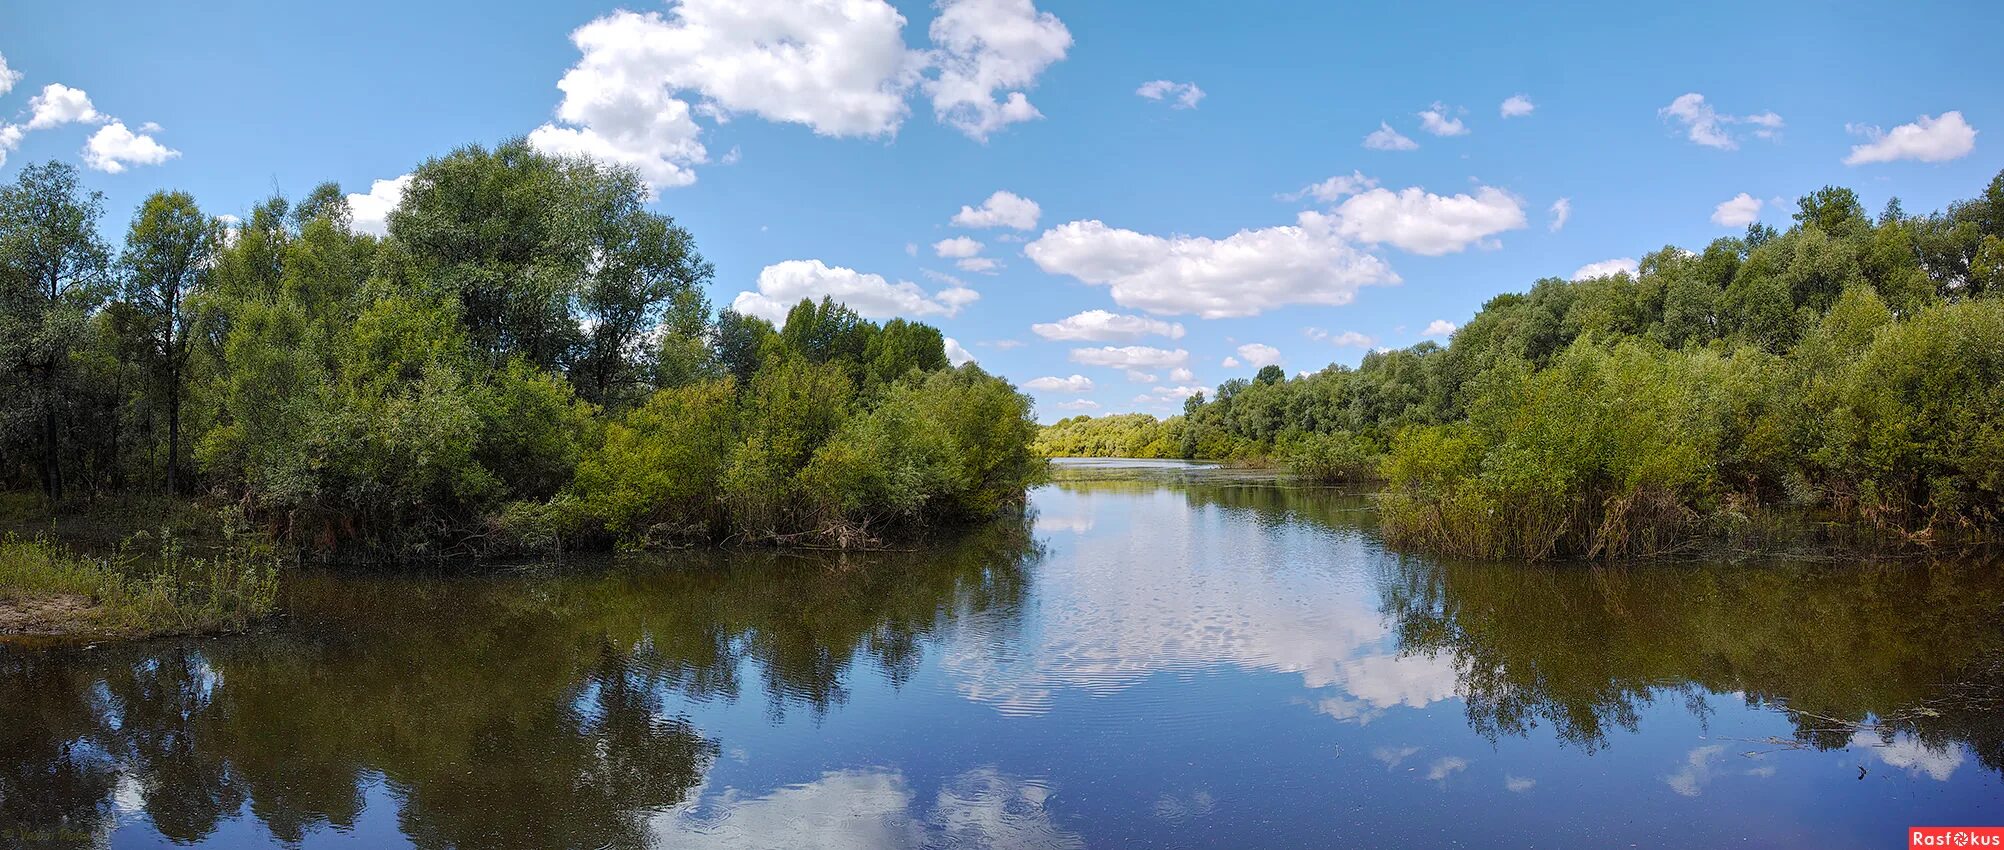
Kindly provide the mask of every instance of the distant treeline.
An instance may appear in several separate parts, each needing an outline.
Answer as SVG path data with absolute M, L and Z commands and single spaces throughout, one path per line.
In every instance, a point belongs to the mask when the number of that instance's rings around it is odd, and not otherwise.
M 1786 233 L 1760 224 L 1694 252 L 1670 246 L 1644 256 L 1638 271 L 1575 281 L 1540 279 L 1527 293 L 1496 296 L 1444 347 L 1428 342 L 1290 380 L 1275 366 L 1187 400 L 1183 415 L 1160 421 L 1146 415 L 1068 418 L 1043 429 L 1035 446 L 1042 454 L 1283 460 L 1322 478 L 1383 478 L 1386 528 L 1395 538 L 1451 554 L 1478 557 L 1608 556 L 1664 551 L 1711 531 L 1732 531 L 1775 509 L 1819 512 L 1919 542 L 2004 531 L 2004 173 L 1977 198 L 1928 215 L 1908 215 L 1894 199 L 1874 220 L 1849 189 L 1827 187 L 1803 198 Z
M 39 489 L 54 503 L 131 491 L 213 495 L 238 520 L 315 551 L 372 556 L 480 554 L 536 547 L 736 541 L 858 545 L 984 516 L 1018 504 L 1041 464 L 1027 450 L 1035 429 L 1028 398 L 973 365 L 951 367 L 938 329 L 897 319 L 879 326 L 830 301 L 799 303 L 780 330 L 761 318 L 711 309 L 702 292 L 712 273 L 685 228 L 645 208 L 646 188 L 630 170 L 542 155 L 517 140 L 491 150 L 469 146 L 416 169 L 382 239 L 356 231 L 342 190 L 326 183 L 295 204 L 274 196 L 241 220 L 205 214 L 185 192 L 155 193 L 136 212 L 119 251 L 99 239 L 103 202 L 63 163 L 29 166 L 0 191 L 0 488 Z

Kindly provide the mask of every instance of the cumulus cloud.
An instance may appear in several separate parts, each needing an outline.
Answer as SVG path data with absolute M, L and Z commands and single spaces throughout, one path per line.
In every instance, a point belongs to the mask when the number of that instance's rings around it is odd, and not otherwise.
M 1375 179 L 1364 175 L 1359 171 L 1353 171 L 1352 176 L 1337 175 L 1304 187 L 1296 192 L 1279 195 L 1280 200 L 1295 201 L 1310 198 L 1327 203 L 1333 203 L 1345 197 L 1377 187 L 1380 183 Z
M 0 123 L 0 166 L 4 166 L 8 153 L 17 148 L 26 131 L 19 125 Z
M 1442 782 L 1452 774 L 1466 769 L 1469 763 L 1465 758 L 1454 756 L 1446 756 L 1434 761 L 1429 767 L 1425 778 L 1430 781 Z
M 933 248 L 937 256 L 947 258 L 960 258 L 971 257 L 979 253 L 983 247 L 982 243 L 974 239 L 962 236 L 942 240 L 933 244 Z
M 1455 136 L 1464 135 L 1470 132 L 1460 118 L 1452 117 L 1452 110 L 1439 102 L 1435 102 L 1427 109 L 1417 113 L 1423 130 L 1437 136 Z
M 1077 393 L 1091 392 L 1095 386 L 1091 379 L 1079 374 L 1074 374 L 1068 377 L 1045 376 L 1032 379 L 1022 384 L 1025 388 L 1038 391 Z
M 1102 406 L 1097 402 L 1087 399 L 1076 399 L 1052 404 L 1052 408 L 1067 410 L 1096 410 Z
M 1703 788 L 1713 777 L 1716 771 L 1716 763 L 1724 752 L 1724 745 L 1708 745 L 1693 749 L 1687 755 L 1685 762 L 1678 771 L 1664 778 L 1665 782 L 1679 795 L 1689 797 L 1700 796 Z
M 1247 343 L 1237 347 L 1236 352 L 1238 357 L 1244 362 L 1256 367 L 1277 364 L 1283 359 L 1277 347 L 1259 343 Z
M 1350 197 L 1334 210 L 1339 234 L 1366 243 L 1388 243 L 1412 253 L 1431 256 L 1463 251 L 1471 245 L 1495 248 L 1494 235 L 1526 226 L 1526 218 L 1519 200 L 1508 193 L 1493 187 L 1479 187 L 1475 194 L 1435 195 L 1415 186 L 1396 192 L 1378 187 Z
M 1186 332 L 1182 323 L 1174 323 L 1148 317 L 1118 314 L 1094 308 L 1054 322 L 1033 324 L 1031 330 L 1043 339 L 1070 341 L 1127 341 L 1153 335 L 1179 340 Z
M 1507 119 L 1531 115 L 1535 109 L 1535 105 L 1526 95 L 1516 94 L 1502 101 L 1499 108 L 1500 117 Z
M 10 68 L 4 56 L 0 54 L 0 96 L 9 93 L 12 89 L 24 76 L 20 71 Z
M 1626 257 L 1595 262 L 1584 265 L 1574 272 L 1571 279 L 1576 281 L 1621 274 L 1634 276 L 1638 273 L 1639 265 L 1637 259 Z
M 1867 137 L 1870 141 L 1853 147 L 1844 160 L 1845 165 L 1855 165 L 1906 160 L 1926 162 L 1942 162 L 1959 158 L 1973 151 L 1977 131 L 1967 123 L 1959 111 L 1947 111 L 1936 117 L 1921 115 L 1915 122 L 1897 126 L 1888 132 L 1874 126 L 1847 125 L 1847 130 Z
M 1137 345 L 1071 349 L 1070 356 L 1071 361 L 1086 365 L 1135 370 L 1149 368 L 1170 368 L 1188 365 L 1189 353 L 1182 348 L 1171 350 Z
M 1505 783 L 1506 790 L 1515 793 L 1521 793 L 1529 791 L 1537 785 L 1537 780 L 1533 778 L 1521 777 L 1506 774 Z
M 1036 202 L 1007 191 L 997 191 L 990 196 L 978 207 L 962 206 L 959 212 L 952 217 L 951 223 L 957 226 L 976 229 L 1004 227 L 1020 230 L 1034 229 L 1042 212 Z
M 1903 770 L 1914 776 L 1925 775 L 1938 782 L 1947 782 L 1965 760 L 1960 746 L 1952 743 L 1938 747 L 1924 743 L 1907 734 L 1900 734 L 1889 743 L 1871 734 L 1859 731 L 1852 740 L 1851 744 L 1874 754 L 1888 766 Z
M 1194 372 L 1187 368 L 1179 367 L 1171 370 L 1169 376 L 1171 381 L 1179 383 L 1189 383 L 1195 380 Z
M 1350 303 L 1361 286 L 1396 283 L 1400 279 L 1383 260 L 1358 250 L 1343 239 L 1335 217 L 1311 211 L 1300 213 L 1296 225 L 1242 231 L 1223 239 L 1177 235 L 1164 237 L 1111 227 L 1098 220 L 1075 221 L 1050 229 L 1025 247 L 1025 252 L 1044 272 L 1069 275 L 1090 284 L 1108 286 L 1114 301 L 1122 306 L 1169 314 L 1195 314 L 1204 318 L 1248 316 L 1290 304 L 1340 305 Z
M 954 338 L 948 337 L 944 338 L 944 351 L 951 365 L 960 366 L 971 362 L 975 362 L 976 358 Z
M 1221 360 L 1220 365 L 1226 368 L 1236 368 L 1242 365 L 1236 357 L 1231 356 L 1227 356 Z
M 1024 93 L 1047 66 L 1065 58 L 1073 38 L 1062 22 L 1050 13 L 1037 11 L 1031 0 L 942 0 L 939 13 L 928 30 L 935 47 L 931 58 L 940 73 L 924 85 L 932 100 L 937 119 L 980 141 L 1007 125 L 1042 117 Z
M 1762 200 L 1743 192 L 1718 204 L 1710 218 L 1715 225 L 1731 228 L 1742 228 L 1758 220 L 1763 204 Z
M 93 169 L 114 174 L 124 172 L 129 165 L 156 165 L 179 156 L 180 152 L 164 146 L 151 136 L 143 133 L 135 134 L 121 122 L 114 120 L 102 127 L 89 138 L 83 151 L 85 165 Z
M 1550 218 L 1549 231 L 1554 232 L 1559 232 L 1569 220 L 1571 209 L 1570 199 L 1562 197 L 1555 201 L 1549 209 Z
M 1380 128 L 1364 137 L 1363 146 L 1368 149 L 1387 151 L 1408 151 L 1417 149 L 1419 144 L 1390 127 L 1388 123 L 1382 122 Z
M 1173 108 L 1182 109 L 1195 108 L 1200 100 L 1205 96 L 1205 92 L 1194 83 L 1179 83 L 1167 80 L 1154 80 L 1141 85 L 1135 93 L 1144 98 L 1157 101 L 1170 100 Z
M 387 216 L 400 204 L 403 193 L 412 179 L 412 175 L 406 174 L 395 178 L 373 181 L 369 193 L 349 193 L 346 198 L 353 215 L 353 226 L 356 231 L 382 237 L 387 235 Z
M 911 50 L 904 41 L 905 17 L 884 0 L 828 0 L 806 4 L 774 0 L 672 0 L 665 13 L 618 11 L 586 23 L 571 35 L 581 57 L 557 84 L 563 93 L 554 120 L 535 129 L 528 138 L 541 150 L 564 155 L 585 155 L 634 167 L 654 189 L 686 185 L 696 180 L 693 167 L 709 161 L 697 115 L 722 122 L 741 115 L 800 125 L 830 137 L 882 137 L 894 134 L 909 113 L 908 96 L 922 84 L 929 90 L 940 119 L 980 139 L 999 126 L 1037 116 L 1018 90 L 998 104 L 991 95 L 996 88 L 1026 88 L 1049 63 L 1062 57 L 1071 37 L 1053 16 L 1036 13 L 1029 0 L 946 0 L 932 26 L 933 51 Z
M 1143 405 L 1153 406 L 1177 404 L 1188 398 L 1205 392 L 1205 388 L 1197 386 L 1155 386 L 1151 392 L 1134 396 L 1134 402 Z
M 1451 336 L 1458 328 L 1456 324 L 1443 319 L 1436 319 L 1429 323 L 1424 330 L 1422 335 L 1429 338 L 1443 338 Z
M 104 117 L 95 108 L 86 92 L 56 82 L 44 87 L 41 93 L 31 98 L 28 105 L 32 115 L 25 128 L 32 131 L 52 128 L 67 123 L 85 123 L 101 121 Z
M 1320 342 L 1325 342 L 1338 347 L 1347 347 L 1368 348 L 1375 344 L 1376 340 L 1372 337 L 1355 331 L 1345 331 L 1333 334 L 1321 328 L 1310 327 L 1304 329 L 1304 335 L 1310 339 Z
M 817 259 L 785 261 L 764 267 L 758 276 L 757 290 L 738 293 L 731 306 L 740 313 L 758 316 L 782 323 L 788 311 L 802 299 L 820 300 L 823 296 L 833 298 L 866 318 L 885 319 L 901 316 L 954 316 L 968 303 L 979 298 L 976 292 L 956 285 L 934 296 L 908 281 L 889 282 L 883 277 L 839 266 L 831 267 Z
M 1124 373 L 1127 380 L 1134 383 L 1152 383 L 1158 380 L 1158 375 L 1136 369 L 1129 369 Z
M 1752 126 L 1755 137 L 1771 140 L 1778 138 L 1785 121 L 1771 110 L 1742 117 L 1720 113 L 1700 93 L 1692 92 L 1680 96 L 1659 110 L 1659 116 L 1682 124 L 1690 141 L 1699 145 L 1727 150 L 1736 149 L 1739 143 L 1729 129 L 1729 125 L 1744 124 Z

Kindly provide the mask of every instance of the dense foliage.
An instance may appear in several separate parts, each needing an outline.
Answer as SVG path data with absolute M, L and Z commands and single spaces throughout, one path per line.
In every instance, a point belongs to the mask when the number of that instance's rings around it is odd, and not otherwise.
M 1432 343 L 1369 354 L 1356 369 L 1338 366 L 1289 380 L 1274 369 L 1188 400 L 1182 417 L 1075 417 L 1046 428 L 1036 444 L 1047 455 L 1135 454 L 1220 459 L 1276 458 L 1318 477 L 1355 478 L 1374 470 L 1388 480 L 1385 520 L 1394 537 L 1452 554 L 1482 557 L 1606 556 L 1659 551 L 1686 544 L 1702 533 L 1738 529 L 1770 509 L 1808 510 L 1881 528 L 1909 541 L 1995 533 L 2004 526 L 2004 173 L 1978 197 L 1925 216 L 1907 215 L 1895 200 L 1874 220 L 1848 189 L 1825 188 L 1803 198 L 1786 233 L 1756 224 L 1741 238 L 1722 238 L 1696 252 L 1670 246 L 1646 255 L 1638 271 L 1576 281 L 1541 279 L 1527 293 L 1496 296 L 1443 347 Z
M 950 367 L 938 329 L 897 319 L 878 326 L 838 304 L 801 302 L 781 326 L 727 310 L 714 315 L 703 294 L 712 274 L 689 233 L 667 216 L 646 210 L 647 189 L 630 170 L 540 154 L 518 140 L 491 150 L 470 146 L 416 168 L 382 238 L 357 231 L 340 188 L 323 184 L 296 205 L 275 196 L 240 221 L 205 216 L 185 193 L 157 193 L 141 206 L 118 253 L 96 235 L 103 204 L 61 163 L 27 167 L 0 195 L 0 487 L 38 487 L 52 500 L 136 490 L 217 494 L 243 519 L 318 552 L 382 555 L 485 553 L 525 547 L 735 541 L 861 545 L 1014 507 L 1036 469 L 1028 398 L 974 366 Z

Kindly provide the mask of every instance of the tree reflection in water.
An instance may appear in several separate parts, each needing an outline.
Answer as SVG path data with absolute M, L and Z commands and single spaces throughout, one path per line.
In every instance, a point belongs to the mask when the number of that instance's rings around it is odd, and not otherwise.
M 1522 735 L 1543 722 L 1562 740 L 1590 751 L 1606 745 L 1612 729 L 1636 730 L 1641 708 L 1659 697 L 1680 697 L 1701 713 L 1705 694 L 1741 694 L 1749 705 L 1775 708 L 1791 720 L 1799 744 L 1826 750 L 1904 734 L 1934 749 L 1966 743 L 1986 766 L 2004 772 L 2004 571 L 1998 563 L 1778 564 L 1745 565 L 1656 564 L 1616 567 L 1447 564 L 1404 558 L 1383 571 L 1380 593 L 1405 654 L 1446 654 L 1453 662 L 1471 726 L 1486 736 Z
M 858 663 L 872 664 L 895 685 L 912 675 L 932 634 L 962 616 L 1007 627 L 1022 603 L 1025 565 L 1038 554 L 1026 522 L 1005 522 L 944 548 L 920 552 L 806 557 L 767 552 L 686 555 L 669 564 L 625 565 L 558 575 L 371 577 L 308 572 L 291 577 L 285 595 L 293 619 L 276 633 L 231 640 L 158 642 L 87 651 L 0 651 L 0 828 L 8 835 L 101 836 L 114 826 L 120 809 L 137 806 L 170 841 L 199 842 L 245 808 L 279 840 L 294 844 L 319 827 L 353 828 L 369 785 L 380 778 L 398 804 L 397 825 L 419 847 L 644 847 L 652 842 L 650 819 L 683 801 L 716 759 L 721 747 L 667 707 L 670 700 L 737 700 L 751 673 L 773 712 L 825 711 L 845 698 L 844 682 Z

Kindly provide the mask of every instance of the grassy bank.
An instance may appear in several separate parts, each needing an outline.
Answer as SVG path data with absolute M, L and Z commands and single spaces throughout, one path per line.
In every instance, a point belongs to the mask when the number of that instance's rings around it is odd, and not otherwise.
M 0 540 L 0 635 L 49 635 L 132 638 L 179 634 L 210 634 L 243 631 L 275 610 L 277 586 L 276 565 L 268 558 L 238 551 L 201 559 L 183 555 L 170 542 L 158 557 L 138 557 L 127 547 L 112 555 L 89 555 L 45 539 L 29 539 L 11 535 Z

